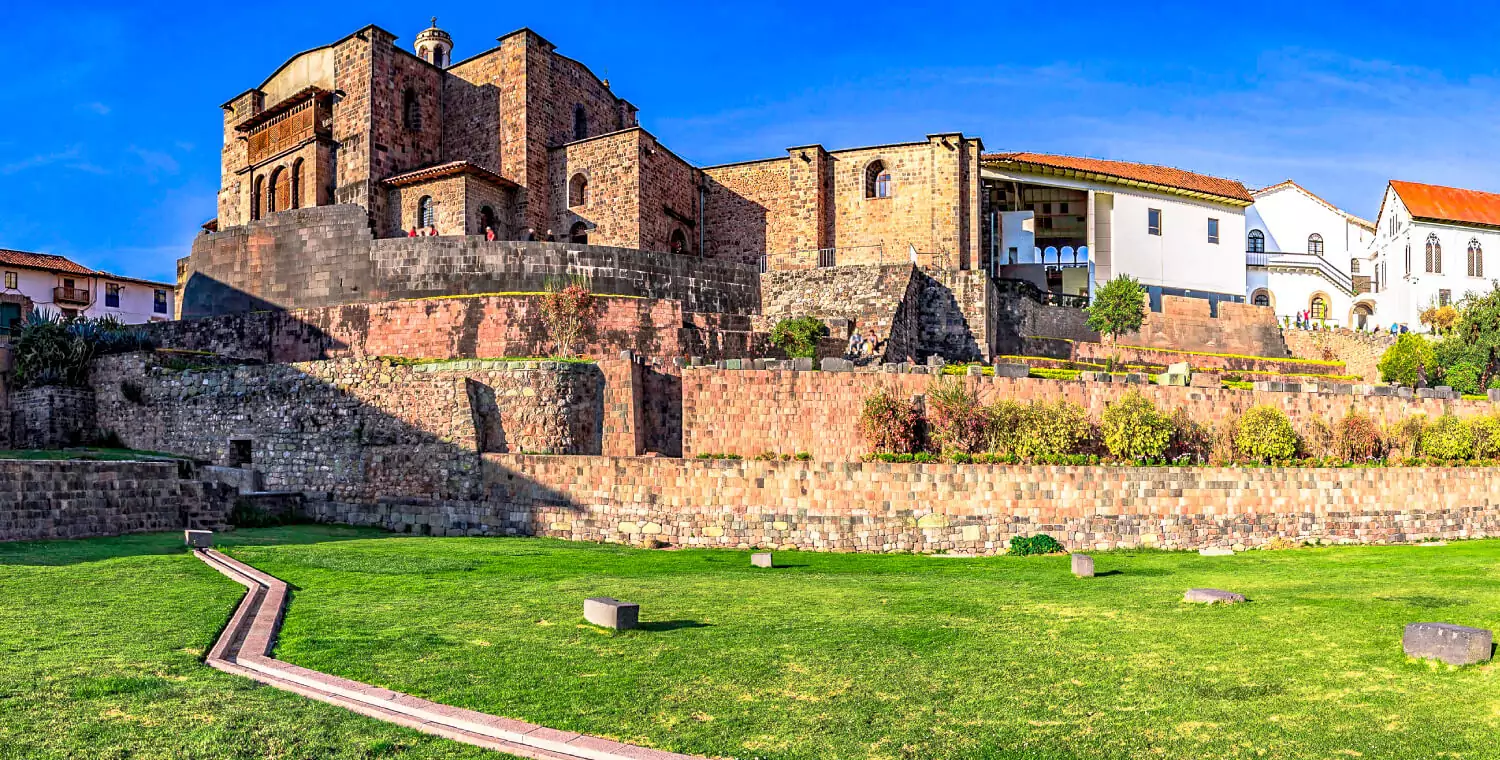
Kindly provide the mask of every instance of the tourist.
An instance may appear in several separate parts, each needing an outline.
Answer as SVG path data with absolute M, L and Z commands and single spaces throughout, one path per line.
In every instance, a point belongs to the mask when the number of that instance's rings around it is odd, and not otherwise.
M 496 235 L 493 228 L 486 226 L 484 232 L 484 234 L 487 241 L 492 241 L 496 240 Z
M 414 238 L 418 236 L 417 227 L 412 227 L 409 232 L 408 237 Z
M 1416 388 L 1421 389 L 1429 387 L 1428 384 L 1428 379 L 1424 364 L 1419 361 L 1416 374 Z
M 427 229 L 427 236 L 434 237 L 438 236 L 438 232 L 435 225 L 430 225 Z
M 851 332 L 846 350 L 846 357 L 850 359 L 858 358 L 862 345 L 862 338 L 859 331 L 855 330 Z

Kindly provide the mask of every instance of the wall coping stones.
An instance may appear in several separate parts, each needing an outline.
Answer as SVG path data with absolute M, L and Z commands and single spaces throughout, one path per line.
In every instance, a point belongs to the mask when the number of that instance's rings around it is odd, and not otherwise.
M 246 677 L 266 685 L 412 729 L 488 749 L 524 757 L 575 758 L 579 760 L 703 760 L 697 757 L 662 751 L 571 732 L 560 731 L 525 722 L 436 703 L 395 691 L 341 678 L 282 662 L 271 657 L 289 594 L 288 584 L 212 549 L 198 549 L 195 556 L 248 590 L 205 659 L 207 665 L 223 672 Z

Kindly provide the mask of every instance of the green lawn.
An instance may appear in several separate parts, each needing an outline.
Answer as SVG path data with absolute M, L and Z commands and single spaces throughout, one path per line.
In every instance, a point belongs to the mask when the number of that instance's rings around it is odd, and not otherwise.
M 1456 669 L 1405 660 L 1399 647 L 1402 624 L 1429 619 L 1500 629 L 1499 541 L 1457 543 L 1441 548 L 1321 548 L 1214 558 L 1156 552 L 1096 554 L 1101 578 L 1073 579 L 1065 557 L 978 559 L 778 553 L 784 569 L 752 570 L 747 553 L 716 551 L 653 552 L 543 540 L 413 538 L 325 528 L 240 531 L 230 553 L 290 582 L 295 590 L 277 656 L 297 664 L 484 711 L 684 752 L 736 758 L 1315 758 L 1500 757 L 1500 680 L 1491 666 Z M 472 757 L 476 751 L 391 728 L 210 671 L 196 662 L 240 595 L 240 588 L 172 547 L 178 538 L 155 536 L 66 543 L 0 545 L 0 757 L 71 757 L 233 757 Z M 581 624 L 582 598 L 607 594 L 642 603 L 645 629 L 614 635 Z M 1253 601 L 1236 607 L 1190 607 L 1179 602 L 1183 589 L 1209 585 L 1245 593 Z M 145 584 L 136 592 L 119 587 L 127 579 Z

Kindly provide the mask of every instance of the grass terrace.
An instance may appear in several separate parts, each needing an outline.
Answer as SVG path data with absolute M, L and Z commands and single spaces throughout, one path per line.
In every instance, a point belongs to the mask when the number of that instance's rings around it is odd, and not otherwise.
M 1440 547 L 1309 548 L 1214 558 L 1182 553 L 1120 552 L 1096 554 L 1099 578 L 1074 579 L 1065 556 L 956 559 L 901 555 L 777 553 L 778 569 L 754 570 L 745 551 L 663 551 L 530 539 L 449 539 L 402 537 L 348 528 L 296 527 L 241 531 L 220 538 L 229 553 L 291 583 L 294 590 L 277 655 L 292 663 L 482 711 L 687 753 L 730 758 L 1217 758 L 1494 757 L 1500 704 L 1493 665 L 1457 669 L 1405 659 L 1400 642 L 1403 624 L 1421 620 L 1500 628 L 1500 540 Z M 213 671 L 198 662 L 243 589 L 187 554 L 174 534 L 0 546 L 0 757 L 463 758 L 494 755 L 406 731 Z M 641 603 L 643 628 L 615 635 L 581 622 L 582 599 L 603 594 Z M 1182 604 L 1184 589 L 1205 586 L 1237 590 L 1252 601 L 1229 607 Z

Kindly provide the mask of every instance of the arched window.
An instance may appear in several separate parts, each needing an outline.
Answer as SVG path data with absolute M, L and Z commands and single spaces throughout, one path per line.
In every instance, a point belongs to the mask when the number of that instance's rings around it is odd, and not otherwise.
M 424 196 L 418 200 L 418 226 L 424 228 L 435 227 L 435 207 L 433 201 L 430 196 Z
M 568 203 L 569 207 L 575 207 L 587 205 L 588 179 L 581 173 L 573 175 L 569 183 L 568 190 Z
M 294 162 L 291 170 L 289 200 L 289 208 L 294 209 L 300 208 L 301 204 L 302 178 L 302 171 L 304 160 L 300 158 Z
M 1265 237 L 1263 232 L 1257 229 L 1252 229 L 1247 236 L 1247 247 L 1246 249 L 1248 253 L 1265 253 Z
M 278 166 L 271 174 L 267 188 L 266 213 L 274 213 L 282 209 L 286 193 L 283 187 L 286 181 L 285 170 Z
M 676 254 L 682 254 L 687 253 L 687 240 L 682 230 L 678 229 L 672 232 L 669 241 L 669 252 Z
M 252 184 L 252 191 L 250 201 L 250 218 L 252 221 L 261 219 L 262 198 L 264 183 L 264 176 L 256 176 Z
M 1324 320 L 1328 318 L 1329 308 L 1328 299 L 1323 294 L 1316 294 L 1311 298 L 1310 303 L 1309 310 L 1311 318 L 1315 320 Z
M 580 221 L 573 224 L 569 233 L 569 242 L 575 244 L 588 244 L 588 230 L 585 222 Z
M 1475 238 L 1470 241 L 1467 251 L 1467 275 L 1471 277 L 1484 277 L 1483 273 L 1482 248 L 1480 242 Z
M 1320 234 L 1314 233 L 1308 237 L 1308 253 L 1317 256 L 1322 256 L 1324 250 L 1323 239 Z
M 582 104 L 576 104 L 574 111 L 573 126 L 574 140 L 580 140 L 588 137 L 588 126 L 586 110 Z
M 865 198 L 886 198 L 891 197 L 892 191 L 891 175 L 882 161 L 876 160 L 867 166 L 865 173 Z
M 1441 245 L 1435 233 L 1429 235 L 1426 241 L 1426 246 L 1425 271 L 1428 273 L 1436 273 L 1440 274 L 1442 271 L 1442 256 Z
M 1351 274 L 1360 274 L 1360 260 L 1357 258 L 1351 258 L 1351 262 L 1350 269 Z
M 1256 291 L 1251 299 L 1254 306 L 1268 307 L 1271 305 L 1270 296 L 1267 290 L 1262 289 Z
M 420 108 L 415 89 L 408 88 L 403 94 L 403 120 L 406 130 L 421 130 L 421 119 Z

